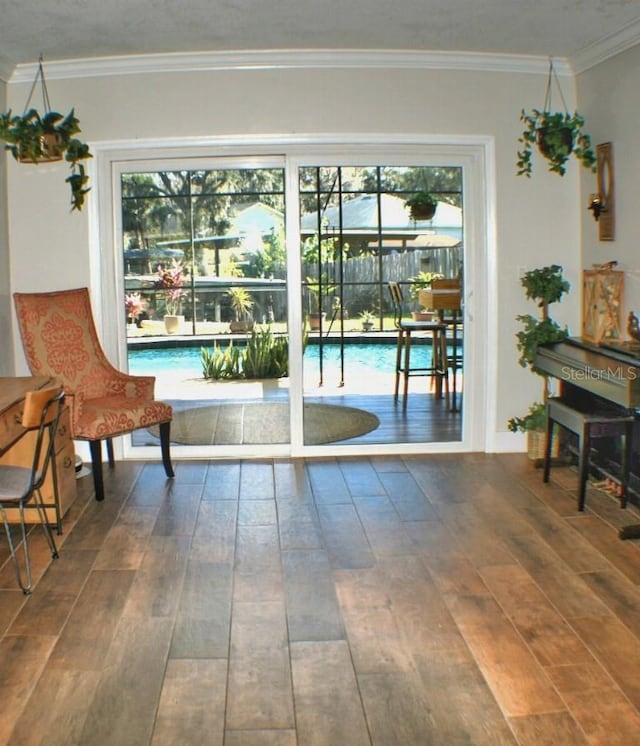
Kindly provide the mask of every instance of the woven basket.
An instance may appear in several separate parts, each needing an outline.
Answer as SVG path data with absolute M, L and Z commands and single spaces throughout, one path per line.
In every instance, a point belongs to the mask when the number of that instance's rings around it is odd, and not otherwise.
M 545 431 L 532 430 L 527 432 L 527 450 L 528 458 L 535 461 L 544 459 L 545 439 Z M 558 458 L 560 449 L 560 439 L 558 431 L 554 428 L 551 445 L 551 458 Z

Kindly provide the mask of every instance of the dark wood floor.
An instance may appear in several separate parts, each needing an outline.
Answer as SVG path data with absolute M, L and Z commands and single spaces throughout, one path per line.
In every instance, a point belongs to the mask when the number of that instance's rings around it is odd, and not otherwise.
M 122 461 L 107 477 L 105 503 L 92 500 L 90 477 L 79 481 L 80 495 L 67 518 L 58 561 L 49 561 L 40 532 L 33 534 L 33 552 L 39 579 L 31 598 L 17 591 L 2 541 L 0 580 L 0 743 L 15 746 L 190 746 L 393 746 L 632 744 L 640 741 L 640 545 L 617 539 L 617 527 L 640 519 L 636 510 L 621 511 L 609 495 L 590 488 L 585 514 L 576 513 L 575 472 L 566 467 L 554 469 L 554 482 L 546 486 L 524 455 L 457 455 L 263 462 L 178 462 L 175 481 L 166 482 L 161 465 Z

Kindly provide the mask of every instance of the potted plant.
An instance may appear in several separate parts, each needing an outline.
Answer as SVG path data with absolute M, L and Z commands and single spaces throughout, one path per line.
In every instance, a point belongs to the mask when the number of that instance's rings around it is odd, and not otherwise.
M 127 317 L 127 322 L 129 326 L 135 328 L 137 322 L 138 316 L 142 313 L 145 308 L 146 303 L 139 293 L 127 293 L 125 296 L 125 309 Z
M 21 115 L 14 115 L 10 110 L 0 115 L 0 140 L 5 141 L 5 149 L 11 152 L 14 158 L 20 162 L 37 164 L 65 159 L 71 165 L 71 174 L 64 180 L 70 185 L 72 210 L 81 210 L 88 192 L 88 177 L 81 161 L 92 157 L 88 146 L 74 136 L 80 132 L 79 122 L 72 109 L 66 116 L 54 111 L 48 111 L 42 115 L 35 109 L 31 108 Z
M 368 310 L 363 310 L 360 314 L 361 323 L 363 331 L 369 331 L 373 330 L 375 323 L 375 319 L 376 317 L 374 313 Z
M 549 377 L 534 366 L 535 353 L 539 345 L 559 342 L 565 339 L 568 333 L 566 328 L 562 328 L 549 317 L 549 305 L 559 301 L 570 288 L 569 284 L 562 276 L 562 268 L 558 265 L 551 265 L 526 272 L 521 279 L 527 298 L 536 301 L 540 311 L 540 319 L 528 314 L 515 317 L 523 324 L 523 329 L 516 333 L 517 343 L 516 347 L 520 354 L 519 363 L 522 367 L 528 367 L 543 378 L 542 401 L 533 403 L 524 416 L 511 418 L 508 422 L 508 429 L 513 432 L 521 431 L 527 433 L 528 449 L 529 457 L 536 460 L 542 457 L 546 422 L 546 405 L 549 395 Z
M 307 277 L 305 282 L 308 293 L 309 307 L 308 315 L 310 330 L 318 330 L 320 327 L 320 321 L 326 317 L 326 313 L 322 308 L 322 297 L 326 297 L 335 291 L 335 285 L 331 283 L 323 272 L 320 282 L 317 278 L 311 277 Z
M 405 201 L 405 205 L 409 208 L 411 217 L 414 221 L 423 220 L 430 220 L 434 217 L 437 207 L 438 201 L 429 191 L 419 191 Z
M 412 312 L 413 319 L 419 321 L 431 321 L 435 312 L 431 309 L 423 309 L 420 305 L 419 300 L 420 292 L 431 287 L 433 280 L 442 278 L 444 276 L 440 273 L 427 271 L 422 271 L 409 279 L 410 284 L 408 290 L 409 298 L 419 307 Z
M 582 130 L 585 124 L 584 117 L 576 111 L 572 114 L 568 111 L 552 58 L 549 64 L 549 69 L 545 101 L 542 109 L 533 109 L 529 112 L 522 109 L 520 119 L 526 125 L 522 135 L 518 140 L 522 147 L 518 152 L 517 166 L 519 175 L 531 176 L 532 168 L 532 156 L 534 145 L 549 164 L 549 170 L 560 175 L 565 175 L 567 162 L 573 154 L 583 166 L 595 172 L 597 159 L 591 146 L 591 137 Z M 563 106 L 561 111 L 552 108 L 552 88 L 555 81 Z
M 176 333 L 180 328 L 184 320 L 184 316 L 180 315 L 180 311 L 184 280 L 184 269 L 181 262 L 174 259 L 170 267 L 166 268 L 161 264 L 158 269 L 158 278 L 154 285 L 155 289 L 163 291 L 163 296 L 165 307 L 164 321 L 165 329 L 168 334 Z
M 520 120 L 525 123 L 525 129 L 518 141 L 523 147 L 518 151 L 517 174 L 530 177 L 532 172 L 532 156 L 534 144 L 549 164 L 549 170 L 563 176 L 566 171 L 566 165 L 571 155 L 575 156 L 583 166 L 595 172 L 596 168 L 596 157 L 591 145 L 590 136 L 582 130 L 586 120 L 577 112 L 572 113 L 533 109 L 529 112 L 522 110 Z
M 230 298 L 230 304 L 234 314 L 234 318 L 230 323 L 230 330 L 234 333 L 244 333 L 252 331 L 254 323 L 250 316 L 254 303 L 249 292 L 246 288 L 239 286 L 231 287 L 226 291 Z

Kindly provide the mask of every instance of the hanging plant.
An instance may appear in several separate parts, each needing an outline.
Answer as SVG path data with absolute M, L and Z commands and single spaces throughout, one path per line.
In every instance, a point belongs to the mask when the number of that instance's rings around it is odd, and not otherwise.
M 409 208 L 412 220 L 431 220 L 435 214 L 438 203 L 437 199 L 430 193 L 426 191 L 420 191 L 405 201 L 405 205 Z
M 596 168 L 596 157 L 591 145 L 590 136 L 582 130 L 585 124 L 584 117 L 576 111 L 572 114 L 568 112 L 552 59 L 550 61 L 548 84 L 543 110 L 533 109 L 529 112 L 522 110 L 520 118 L 525 125 L 525 129 L 518 141 L 523 147 L 518 151 L 517 174 L 530 177 L 532 170 L 532 157 L 534 146 L 549 163 L 549 170 L 560 175 L 565 175 L 567 162 L 573 154 L 583 166 L 595 172 Z M 553 111 L 551 107 L 552 85 L 555 80 L 565 110 Z
M 81 210 L 88 192 L 88 178 L 82 161 L 92 157 L 89 146 L 75 137 L 81 130 L 73 109 L 65 116 L 50 109 L 41 58 L 38 69 L 23 115 L 14 115 L 11 110 L 0 114 L 0 138 L 5 144 L 5 150 L 9 151 L 18 162 L 35 164 L 65 160 L 71 165 L 71 174 L 64 180 L 70 185 L 72 210 Z M 39 81 L 42 88 L 44 115 L 29 106 L 34 90 Z

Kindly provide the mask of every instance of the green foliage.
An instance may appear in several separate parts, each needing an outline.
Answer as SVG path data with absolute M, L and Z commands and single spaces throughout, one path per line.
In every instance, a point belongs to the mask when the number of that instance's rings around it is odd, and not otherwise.
M 549 393 L 548 376 L 534 366 L 534 358 L 539 345 L 560 342 L 567 337 L 568 331 L 549 318 L 548 307 L 551 303 L 558 302 L 570 288 L 569 284 L 562 276 L 562 267 L 556 264 L 528 271 L 520 280 L 527 298 L 536 302 L 541 310 L 541 319 L 528 314 L 520 315 L 516 317 L 523 327 L 516 335 L 517 342 L 516 346 L 519 353 L 519 364 L 523 367 L 528 367 L 543 378 L 543 402 L 532 405 L 525 416 L 512 418 L 508 422 L 508 427 L 513 432 L 544 428 L 545 408 Z
M 233 346 L 233 341 L 230 341 L 228 346 L 222 348 L 215 341 L 213 349 L 209 350 L 205 348 L 201 348 L 201 361 L 204 378 L 218 380 L 233 379 L 237 379 L 242 377 L 240 370 L 240 350 Z
M 408 288 L 408 294 L 412 300 L 417 301 L 419 296 L 419 292 L 424 289 L 430 288 L 434 279 L 440 279 L 444 277 L 441 273 L 425 271 L 422 271 L 409 279 L 410 284 Z
M 539 345 L 563 341 L 568 336 L 567 328 L 562 328 L 554 321 L 548 318 L 541 321 L 530 315 L 520 315 L 515 318 L 522 323 L 524 328 L 516 334 L 517 342 L 517 348 L 520 353 L 519 363 L 523 368 L 528 366 L 535 372 L 541 374 L 533 364 L 535 354 Z
M 248 290 L 241 286 L 237 286 L 228 288 L 227 293 L 230 297 L 230 304 L 235 316 L 236 321 L 242 321 L 248 319 L 252 308 L 253 308 L 254 302 Z
M 566 171 L 566 164 L 572 154 L 578 159 L 583 166 L 595 172 L 596 168 L 596 157 L 591 146 L 591 137 L 582 130 L 586 120 L 577 111 L 572 114 L 565 112 L 553 112 L 545 110 L 532 109 L 530 113 L 522 110 L 520 118 L 525 125 L 525 129 L 518 141 L 522 147 L 518 152 L 517 175 L 531 176 L 533 147 L 537 144 L 539 152 L 549 161 L 549 170 L 563 176 Z
M 247 275 L 253 277 L 270 277 L 283 275 L 286 270 L 286 254 L 284 233 L 282 229 L 276 232 L 272 227 L 268 236 L 265 237 L 262 250 L 251 255 Z
M 81 161 L 92 157 L 88 145 L 73 136 L 80 132 L 79 122 L 73 109 L 64 117 L 58 112 L 48 111 L 42 117 L 36 109 L 31 108 L 22 115 L 13 115 L 10 109 L 0 115 L 0 139 L 6 143 L 5 149 L 11 152 L 17 161 L 37 163 L 63 156 L 67 162 L 71 164 L 71 174 L 64 180 L 70 185 L 72 210 L 76 209 L 81 210 L 88 192 L 88 177 Z
M 288 356 L 288 337 L 281 335 L 275 336 L 268 327 L 261 329 L 255 329 L 248 340 L 246 346 L 242 349 L 233 346 L 232 342 L 226 347 L 222 347 L 215 343 L 212 351 L 201 347 L 201 361 L 204 378 L 217 380 L 278 378 L 287 376 L 289 363 Z
M 437 207 L 437 200 L 429 191 L 419 191 L 405 201 L 405 205 L 412 210 L 415 208 L 419 209 L 433 209 Z
M 525 273 L 521 279 L 521 284 L 525 289 L 527 298 L 534 300 L 539 301 L 538 306 L 543 307 L 549 304 L 560 301 L 564 293 L 569 291 L 570 285 L 562 276 L 562 267 L 555 264 L 548 266 L 532 270 Z
M 508 429 L 512 432 L 525 432 L 534 430 L 541 431 L 546 430 L 546 405 L 539 402 L 532 404 L 526 414 L 522 417 L 517 417 L 511 418 L 508 422 Z
M 274 336 L 268 328 L 253 331 L 247 343 L 242 360 L 242 369 L 244 377 L 248 379 L 278 378 L 287 376 L 289 363 L 288 354 L 288 338 L 284 336 Z

